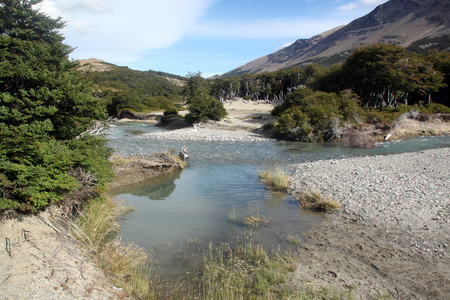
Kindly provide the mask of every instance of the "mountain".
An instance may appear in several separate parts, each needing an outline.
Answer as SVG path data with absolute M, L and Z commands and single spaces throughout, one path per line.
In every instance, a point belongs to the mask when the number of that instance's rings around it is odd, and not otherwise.
M 252 61 L 223 75 L 225 77 L 237 74 L 250 73 L 259 73 L 275 71 L 281 68 L 288 68 L 301 65 L 310 62 L 319 61 L 331 63 L 344 60 L 350 50 L 360 45 L 371 44 L 382 42 L 407 47 L 413 45 L 419 49 L 441 46 L 445 43 L 444 49 L 440 48 L 441 51 L 449 51 L 450 29 L 450 1 L 446 0 L 391 0 L 380 5 L 368 14 L 351 22 L 350 24 L 336 28 L 308 39 L 299 39 L 291 45 L 276 52 Z

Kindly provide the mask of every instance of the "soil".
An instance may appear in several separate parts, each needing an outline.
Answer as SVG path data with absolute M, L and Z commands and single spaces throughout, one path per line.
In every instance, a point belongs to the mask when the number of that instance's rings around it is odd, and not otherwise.
M 172 156 L 165 153 L 159 153 L 148 156 L 140 156 L 142 155 L 126 157 L 115 156 L 110 159 L 115 163 L 114 169 L 115 177 L 113 181 L 109 185 L 109 190 L 111 191 L 148 180 L 157 177 L 173 172 L 173 171 L 183 169 L 185 166 L 181 160 L 176 159 Z
M 89 253 L 83 251 L 72 237 L 67 225 L 62 223 L 61 212 L 57 207 L 51 207 L 38 215 L 24 216 L 20 219 L 16 218 L 5 218 L 0 225 L 0 239 L 3 245 L 0 252 L 0 299 L 113 299 L 124 298 L 123 290 L 114 287 L 101 270 L 94 264 Z
M 450 260 L 446 257 L 441 257 L 415 251 L 408 245 L 395 242 L 395 237 L 404 233 L 396 228 L 370 225 L 338 216 L 329 215 L 318 227 L 311 230 L 305 235 L 305 240 L 294 254 L 296 269 L 287 285 L 296 289 L 301 289 L 307 283 L 317 288 L 322 287 L 333 289 L 351 290 L 356 299 L 367 299 L 387 297 L 392 297 L 396 299 L 447 299 L 450 294 Z
M 389 295 L 398 299 L 449 299 L 450 291 L 450 204 L 449 200 L 450 190 L 448 184 L 450 180 L 450 147 L 423 151 L 390 155 L 347 158 L 296 164 L 293 168 L 291 195 L 296 199 L 303 189 L 313 189 L 321 191 L 323 195 L 341 203 L 342 209 L 332 214 L 328 214 L 321 224 L 307 233 L 304 243 L 295 254 L 297 270 L 293 275 L 289 284 L 298 289 L 303 283 L 311 283 L 314 287 L 323 286 L 344 289 L 352 289 L 357 299 L 377 298 Z

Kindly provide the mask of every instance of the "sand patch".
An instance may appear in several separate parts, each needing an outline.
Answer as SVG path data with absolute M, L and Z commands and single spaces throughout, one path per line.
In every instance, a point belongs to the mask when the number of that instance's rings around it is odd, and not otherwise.
M 0 299 L 102 299 L 117 298 L 121 292 L 113 287 L 112 283 L 107 279 L 102 271 L 93 263 L 88 254 L 80 248 L 68 229 L 61 222 L 58 216 L 62 213 L 55 208 L 51 208 L 46 211 L 37 215 L 25 216 L 22 221 L 15 219 L 5 219 L 0 225 L 0 239 L 3 245 L 0 251 Z

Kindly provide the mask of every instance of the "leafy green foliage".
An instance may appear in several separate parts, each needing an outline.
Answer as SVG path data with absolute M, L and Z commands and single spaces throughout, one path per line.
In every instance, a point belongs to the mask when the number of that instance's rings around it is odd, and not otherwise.
M 422 96 L 423 102 L 431 103 L 431 93 L 436 92 L 441 88 L 446 86 L 442 83 L 444 78 L 442 73 L 434 69 L 433 63 L 422 56 L 415 54 L 408 54 L 404 48 L 397 46 L 380 43 L 375 45 L 365 46 L 359 48 L 351 55 L 347 59 L 342 68 L 343 78 L 343 86 L 351 89 L 364 99 L 364 104 L 376 107 L 382 107 L 389 106 L 394 107 L 401 103 L 408 104 L 408 99 L 410 94 L 414 93 Z
M 115 67 L 111 70 L 102 72 L 89 72 L 85 74 L 86 79 L 92 81 L 96 87 L 94 94 L 107 104 L 108 113 L 111 115 L 117 115 L 120 110 L 125 109 L 131 109 L 137 111 L 153 109 L 157 110 L 173 108 L 175 102 L 180 101 L 180 96 L 182 91 L 182 87 L 171 81 L 166 77 L 171 76 L 180 83 L 186 80 L 184 78 L 159 72 L 151 71 L 142 72 L 123 67 Z
M 85 138 L 75 141 L 76 137 L 90 126 L 93 119 L 105 117 L 103 106 L 92 97 L 90 87 L 76 72 L 74 64 L 67 58 L 72 48 L 62 43 L 63 38 L 57 30 L 64 26 L 60 19 L 54 20 L 33 9 L 33 5 L 40 1 L 31 1 L 5 0 L 0 8 L 0 188 L 0 211 L 9 208 L 25 211 L 35 211 L 49 204 L 60 200 L 80 185 L 77 179 L 70 175 L 71 168 L 81 167 L 95 174 L 100 181 L 106 180 L 108 176 L 106 157 L 109 153 L 102 141 L 94 138 Z
M 191 103 L 189 106 L 189 114 L 186 115 L 186 119 L 190 122 L 193 123 L 211 120 L 215 120 L 217 121 L 223 119 L 227 114 L 226 110 L 223 105 L 223 104 L 209 95 L 206 95 L 202 97 L 198 97 L 191 99 Z
M 185 93 L 188 99 L 189 107 L 189 114 L 186 115 L 186 120 L 192 123 L 205 121 L 212 120 L 220 120 L 226 116 L 227 112 L 222 103 L 210 95 L 211 88 L 207 80 L 201 77 L 201 73 L 195 73 L 190 75 Z
M 333 127 L 337 121 L 339 126 L 341 122 L 352 121 L 353 116 L 360 112 L 355 95 L 348 92 L 344 92 L 338 95 L 331 93 L 320 92 L 305 88 L 300 88 L 293 93 L 288 95 L 287 100 L 281 105 L 275 108 L 272 114 L 278 117 L 278 123 L 274 129 L 275 135 L 279 138 L 291 140 L 311 142 L 309 141 L 325 141 L 333 138 Z

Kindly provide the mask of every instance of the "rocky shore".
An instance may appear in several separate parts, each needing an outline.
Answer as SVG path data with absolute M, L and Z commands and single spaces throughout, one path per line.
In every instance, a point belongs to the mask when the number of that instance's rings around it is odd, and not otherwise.
M 304 189 L 316 189 L 338 201 L 343 205 L 341 211 L 328 216 L 320 226 L 310 231 L 305 237 L 305 244 L 298 249 L 296 262 L 306 267 L 297 271 L 291 284 L 308 281 L 319 285 L 330 286 L 336 285 L 344 288 L 353 287 L 358 298 L 364 299 L 370 296 L 382 296 L 388 294 L 399 299 L 446 299 L 450 293 L 450 198 L 450 147 L 410 153 L 381 156 L 362 157 L 304 163 L 293 166 L 292 185 L 291 193 L 294 198 Z
M 256 142 L 268 140 L 263 135 L 244 130 L 227 130 L 204 128 L 187 128 L 185 129 L 181 129 L 170 131 L 159 132 L 143 134 L 140 138 L 144 138 L 158 140 L 192 141 L 210 142 L 214 141 L 231 142 Z

